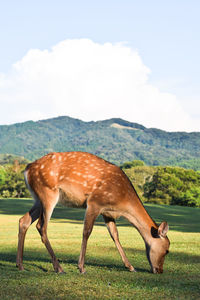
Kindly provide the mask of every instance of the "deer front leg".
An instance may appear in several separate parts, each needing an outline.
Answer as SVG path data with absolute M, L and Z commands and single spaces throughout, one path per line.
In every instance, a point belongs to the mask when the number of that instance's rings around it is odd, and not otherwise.
M 99 210 L 93 207 L 89 206 L 86 211 L 84 223 L 83 234 L 81 250 L 79 259 L 78 266 L 80 273 L 85 273 L 84 265 L 85 261 L 85 255 L 87 246 L 87 242 L 90 235 L 92 231 L 94 223 L 96 219 L 99 214 Z
M 103 216 L 105 222 L 111 237 L 115 243 L 116 246 L 118 250 L 124 264 L 127 269 L 132 272 L 133 271 L 135 271 L 134 267 L 132 266 L 128 260 L 122 247 L 120 243 L 119 238 L 118 231 L 115 222 L 115 220 L 109 217 Z

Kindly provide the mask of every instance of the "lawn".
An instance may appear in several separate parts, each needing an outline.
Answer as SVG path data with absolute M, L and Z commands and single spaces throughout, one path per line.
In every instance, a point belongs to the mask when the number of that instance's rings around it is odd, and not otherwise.
M 36 229 L 34 223 L 30 228 L 27 234 L 24 255 L 24 263 L 25 271 L 19 271 L 15 266 L 17 244 L 18 220 L 32 205 L 32 200 L 26 199 L 0 199 L 0 299 L 4 300 L 9 299 L 53 299 L 176 299 L 200 299 L 200 209 L 174 206 L 146 205 L 147 210 L 156 222 L 164 220 L 168 221 L 170 228 L 168 236 L 171 242 L 170 252 L 165 261 L 163 274 L 151 274 L 149 265 L 146 258 L 144 242 L 137 231 L 122 218 L 117 222 L 121 242 L 130 261 L 136 269 L 137 273 L 132 273 L 126 270 L 101 218 L 98 219 L 88 243 L 86 258 L 86 274 L 80 276 L 77 265 L 81 244 L 84 210 L 64 208 L 60 206 L 56 207 L 48 228 L 49 237 L 55 252 L 67 274 L 61 275 L 54 273 L 50 259 Z

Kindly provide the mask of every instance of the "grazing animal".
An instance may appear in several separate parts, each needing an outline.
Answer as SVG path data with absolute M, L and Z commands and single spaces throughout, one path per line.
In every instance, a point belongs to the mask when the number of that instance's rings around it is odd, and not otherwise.
M 134 267 L 129 262 L 120 243 L 116 226 L 115 219 L 121 216 L 125 217 L 140 233 L 145 243 L 147 257 L 153 273 L 162 273 L 165 256 L 168 252 L 169 246 L 169 240 L 166 235 L 168 230 L 168 224 L 164 222 L 157 226 L 145 209 L 129 179 L 120 168 L 92 154 L 81 152 L 65 152 L 61 153 L 50 153 L 28 165 L 24 173 L 25 177 L 25 182 L 35 201 L 33 206 L 19 221 L 18 250 L 16 263 L 20 271 L 23 270 L 23 254 L 25 235 L 30 225 L 39 218 L 36 227 L 40 234 L 42 242 L 44 243 L 52 259 L 54 270 L 60 274 L 64 271 L 55 255 L 47 236 L 47 226 L 55 206 L 59 201 L 67 206 L 76 207 L 86 207 L 81 250 L 78 263 L 78 267 L 81 273 L 85 272 L 84 266 L 87 241 L 92 231 L 95 220 L 98 215 L 102 215 L 111 237 L 115 243 L 124 264 L 130 271 L 134 271 Z

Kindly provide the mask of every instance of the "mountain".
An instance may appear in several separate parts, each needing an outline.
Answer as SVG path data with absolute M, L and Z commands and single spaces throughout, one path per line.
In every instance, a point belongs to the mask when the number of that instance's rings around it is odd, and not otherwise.
M 27 159 L 32 160 L 52 151 L 88 151 L 104 158 L 119 165 L 125 161 L 141 160 L 150 165 L 178 165 L 186 167 L 195 168 L 200 170 L 200 132 L 194 132 L 190 133 L 182 132 L 168 132 L 153 128 L 147 128 L 141 125 L 116 118 L 94 122 L 86 122 L 65 116 L 44 120 L 35 122 L 31 121 L 9 125 L 0 125 L 0 153 L 4 154 L 7 153 L 22 156 Z

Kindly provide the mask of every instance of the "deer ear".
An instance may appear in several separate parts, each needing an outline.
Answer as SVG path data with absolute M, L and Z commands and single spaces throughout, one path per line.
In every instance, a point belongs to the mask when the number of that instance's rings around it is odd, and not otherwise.
M 167 223 L 168 222 L 162 222 L 159 227 L 158 230 L 158 235 L 161 237 L 166 237 L 167 233 L 169 229 L 169 227 Z

